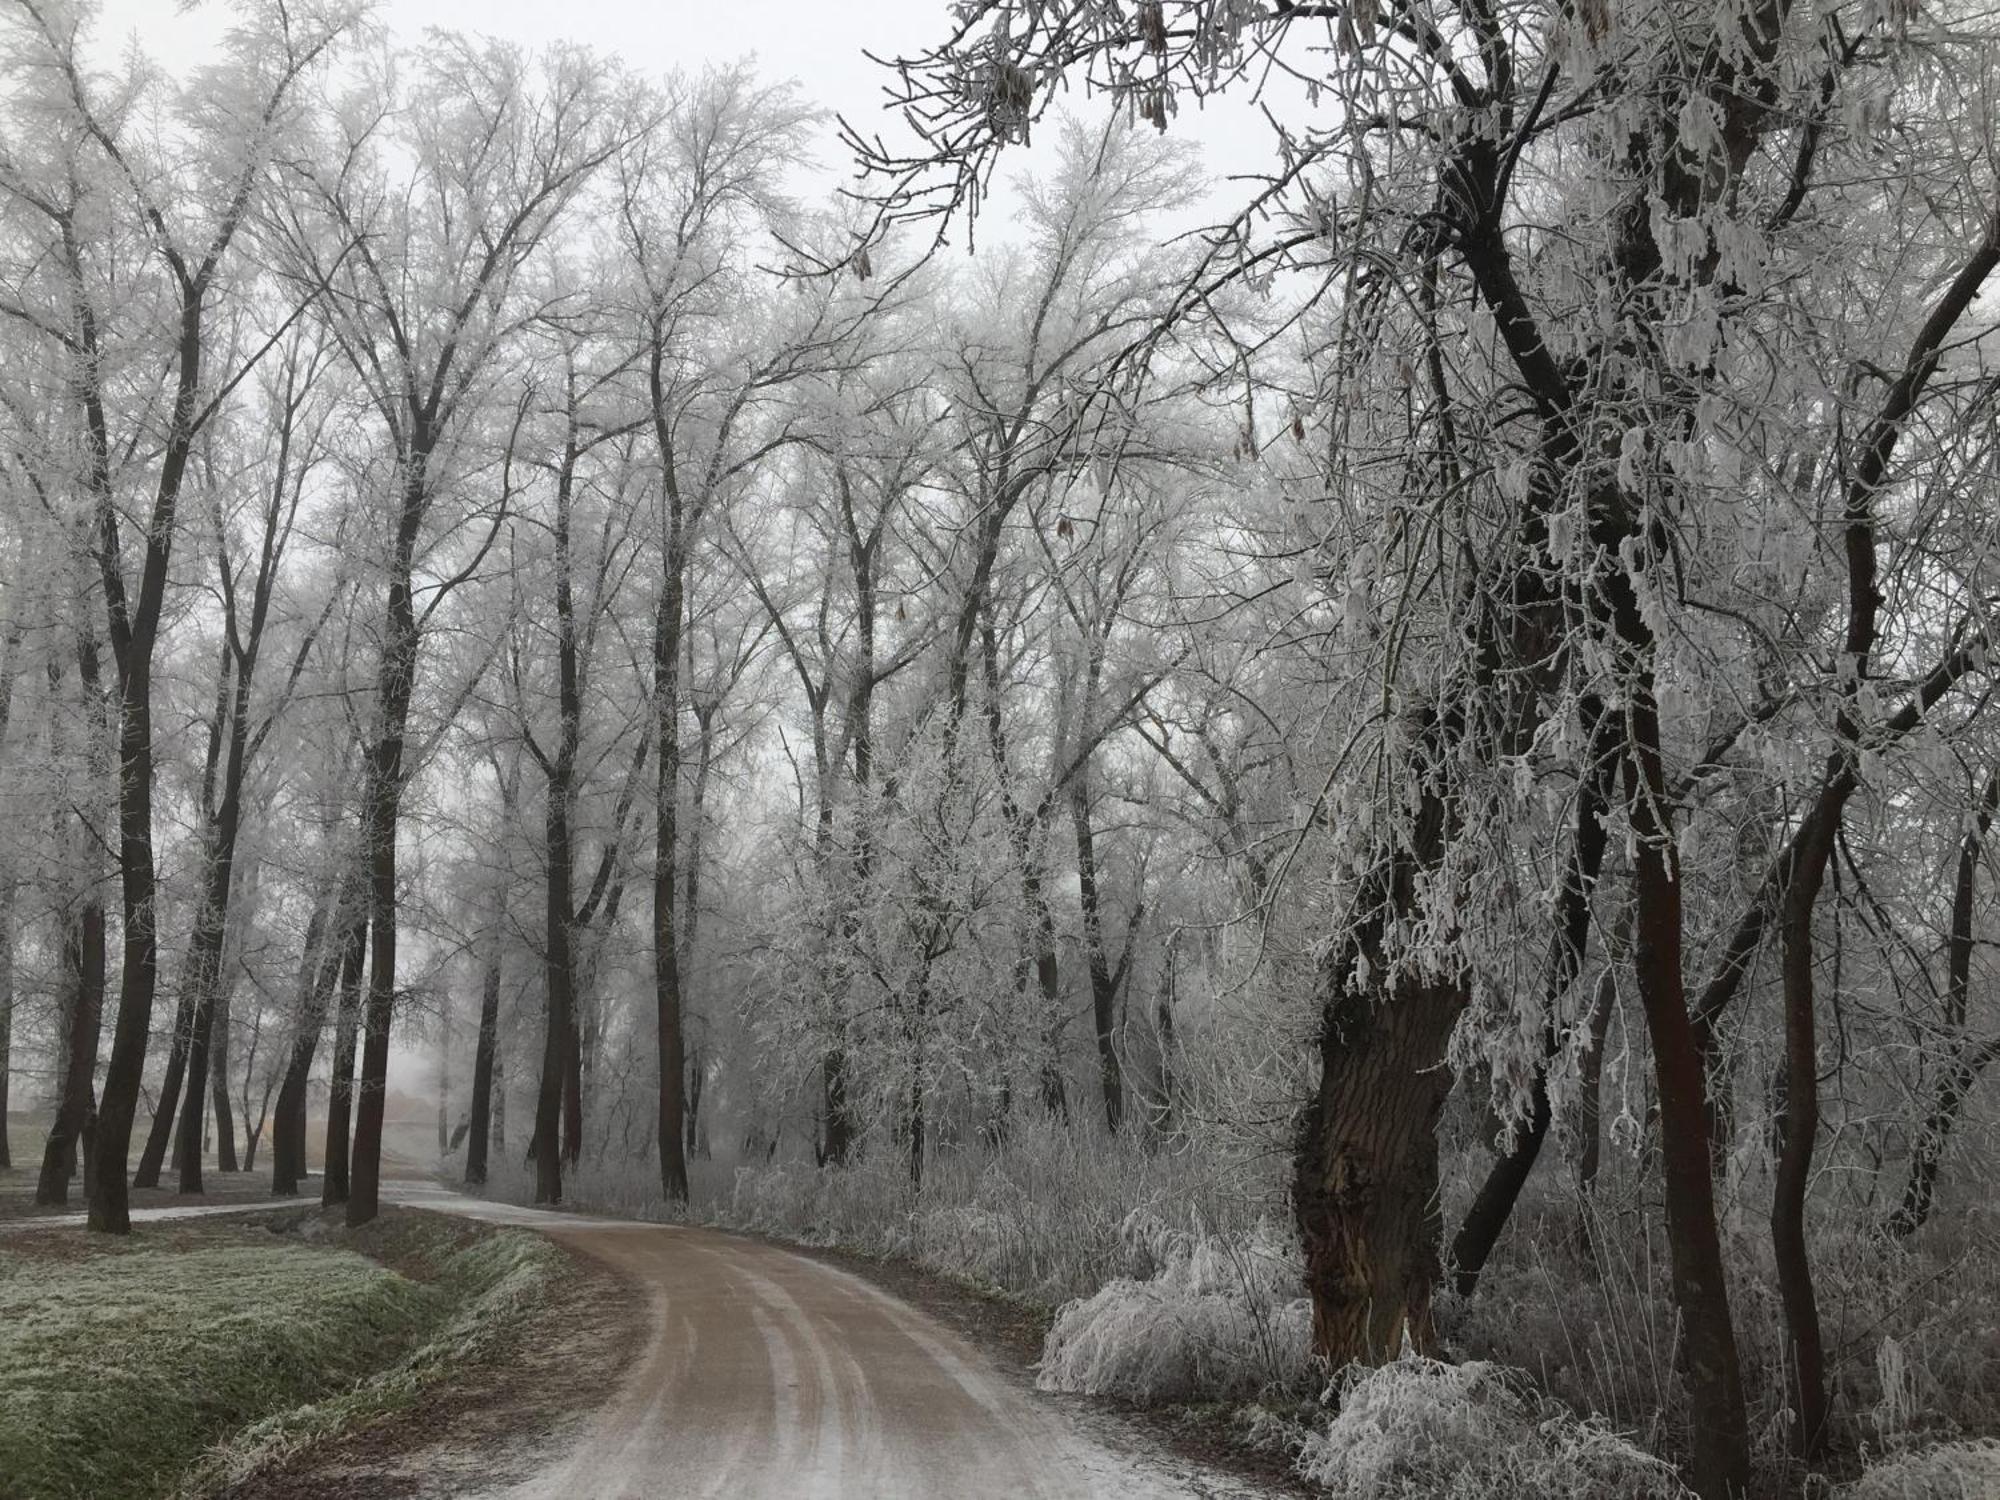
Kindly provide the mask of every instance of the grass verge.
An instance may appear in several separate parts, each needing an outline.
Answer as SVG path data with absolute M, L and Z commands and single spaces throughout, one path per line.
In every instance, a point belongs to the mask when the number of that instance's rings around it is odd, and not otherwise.
M 495 1336 L 519 1309 L 538 1298 L 561 1254 L 540 1237 L 516 1231 L 486 1231 L 420 1213 L 395 1213 L 354 1234 L 337 1230 L 309 1210 L 176 1227 L 112 1243 L 70 1232 L 13 1237 L 0 1245 L 0 1496 L 7 1500 L 71 1500 L 208 1494 L 333 1432 L 404 1405 L 458 1359 Z

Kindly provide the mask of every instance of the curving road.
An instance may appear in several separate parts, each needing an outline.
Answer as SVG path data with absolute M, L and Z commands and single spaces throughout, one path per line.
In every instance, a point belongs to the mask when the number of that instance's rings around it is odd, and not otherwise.
M 903 1500 L 1130 1500 L 1255 1495 L 1243 1482 L 1095 1437 L 1066 1407 L 1021 1388 L 958 1336 L 911 1306 L 843 1271 L 759 1242 L 699 1229 L 588 1219 L 473 1200 L 447 1191 L 399 1183 L 384 1189 L 397 1203 L 538 1229 L 605 1262 L 647 1289 L 651 1328 L 647 1346 L 621 1385 L 607 1392 L 601 1408 L 524 1482 L 489 1492 L 490 1500 L 692 1500 L 696 1497 Z

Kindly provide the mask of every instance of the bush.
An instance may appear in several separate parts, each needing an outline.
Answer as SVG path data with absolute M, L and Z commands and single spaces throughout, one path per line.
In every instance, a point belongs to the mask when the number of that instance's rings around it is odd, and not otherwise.
M 1110 1137 L 1044 1120 L 1023 1120 L 1000 1146 L 972 1145 L 935 1154 L 921 1194 L 912 1194 L 902 1156 L 876 1150 L 845 1166 L 822 1169 L 796 1162 L 739 1167 L 726 1202 L 710 1200 L 714 1222 L 813 1244 L 836 1245 L 873 1255 L 906 1259 L 933 1271 L 1038 1302 L 1053 1303 L 1095 1291 L 1110 1274 L 1149 1275 L 1152 1269 L 1126 1234 L 1126 1225 L 1175 1204 L 1222 1232 L 1249 1234 L 1255 1223 L 1256 1199 L 1245 1190 L 1246 1172 L 1219 1151 L 1188 1146 L 1153 1149 L 1130 1132 Z M 578 1206 L 595 1207 L 600 1199 L 572 1195 Z
M 1669 1466 L 1618 1435 L 1599 1420 L 1581 1420 L 1559 1404 L 1535 1394 L 1521 1375 L 1489 1363 L 1450 1364 L 1408 1355 L 1381 1369 L 1352 1369 L 1341 1385 L 1339 1409 L 1323 1433 L 1307 1434 L 1294 1465 L 1300 1474 L 1340 1500 L 1482 1500 L 1518 1496 L 1549 1500 L 1681 1500 L 1689 1494 Z
M 1149 1268 L 1149 1275 L 1114 1278 L 1093 1295 L 1064 1305 L 1047 1336 L 1037 1384 L 1043 1389 L 1112 1396 L 1142 1404 L 1244 1398 L 1277 1389 L 1300 1390 L 1317 1379 L 1310 1348 L 1310 1303 L 1301 1297 L 1300 1267 L 1290 1239 L 1265 1222 L 1246 1235 L 1224 1236 L 1174 1229 L 1149 1213 L 1134 1212 L 1122 1227 L 1123 1258 Z
M 1983 1500 L 2000 1493 L 2000 1441 L 1948 1443 L 1899 1454 L 1871 1465 L 1857 1481 L 1838 1490 L 1839 1500 Z

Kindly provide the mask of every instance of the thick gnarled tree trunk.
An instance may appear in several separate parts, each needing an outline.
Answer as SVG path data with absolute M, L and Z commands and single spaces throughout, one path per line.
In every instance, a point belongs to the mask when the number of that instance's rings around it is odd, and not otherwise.
M 1375 1365 L 1397 1358 L 1406 1340 L 1421 1353 L 1435 1350 L 1431 1296 L 1441 1277 L 1437 1123 L 1452 1080 L 1439 1064 L 1466 1000 L 1458 987 L 1412 982 L 1382 988 L 1343 988 L 1328 1000 L 1321 1028 L 1321 1081 L 1300 1123 L 1293 1192 L 1313 1306 L 1315 1350 L 1336 1367 L 1354 1361 Z

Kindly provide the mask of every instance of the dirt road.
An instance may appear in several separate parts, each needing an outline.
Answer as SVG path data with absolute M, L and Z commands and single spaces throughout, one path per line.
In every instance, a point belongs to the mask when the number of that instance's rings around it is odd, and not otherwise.
M 620 1386 L 606 1391 L 601 1408 L 526 1480 L 485 1492 L 489 1500 L 692 1500 L 696 1498 L 927 1500 L 1159 1500 L 1256 1494 L 1239 1479 L 1201 1472 L 1136 1443 L 1087 1431 L 1073 1412 L 1022 1387 L 952 1332 L 902 1301 L 837 1268 L 757 1242 L 698 1229 L 582 1219 L 472 1200 L 441 1190 L 398 1184 L 387 1190 L 398 1203 L 540 1229 L 614 1266 L 647 1290 L 650 1325 L 647 1347 Z

